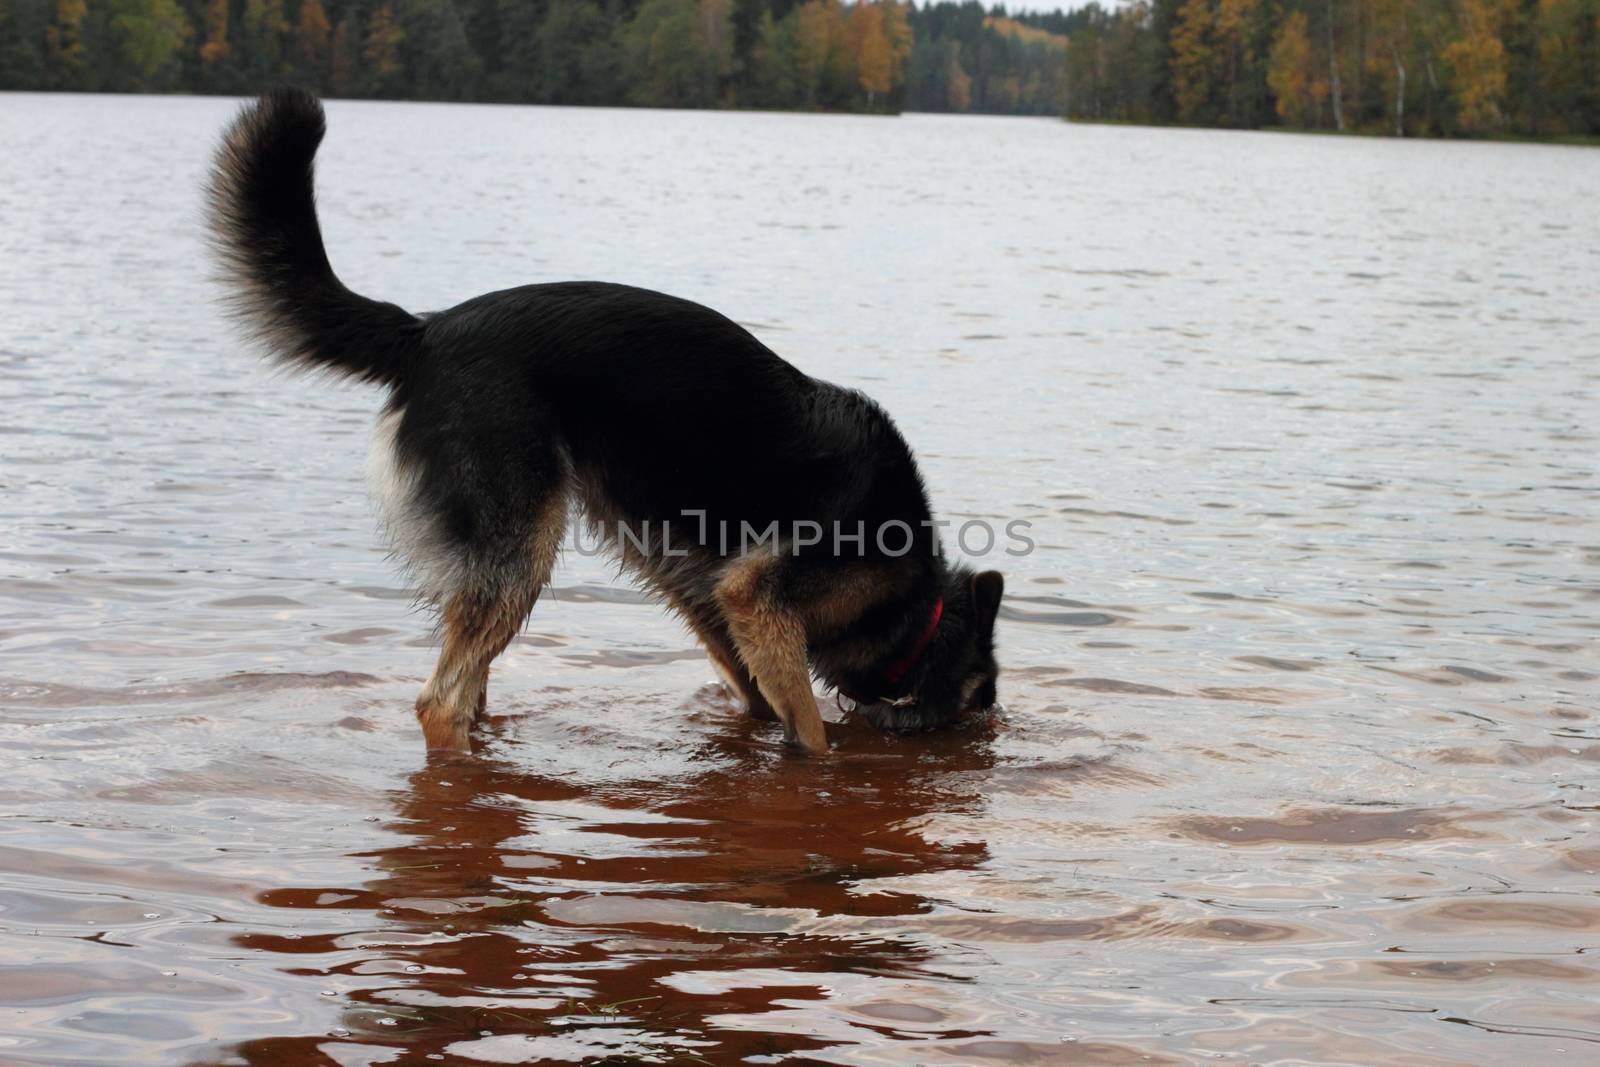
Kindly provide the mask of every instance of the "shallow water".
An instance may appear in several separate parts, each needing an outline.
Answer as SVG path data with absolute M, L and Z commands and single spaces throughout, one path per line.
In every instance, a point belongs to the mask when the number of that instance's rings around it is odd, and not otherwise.
M 942 735 L 907 740 L 843 722 L 828 760 L 798 760 L 732 705 L 687 633 L 595 559 L 572 556 L 490 683 L 493 721 L 477 759 L 428 765 L 408 706 L 431 663 L 428 626 L 382 553 L 361 477 L 376 391 L 277 376 L 245 354 L 211 306 L 196 226 L 198 185 L 225 100 L 0 96 L 0 741 L 0 1061 L 8 1064 L 729 1063 L 1600 1063 L 1600 644 L 1599 156 L 1580 149 L 1065 126 L 1056 122 L 334 104 L 319 186 L 334 265 L 354 288 L 422 310 L 520 282 L 591 276 L 663 288 L 722 308 L 807 371 L 869 390 L 898 416 L 946 518 L 1029 519 L 1037 551 L 1011 559 L 1001 631 L 1004 715 Z

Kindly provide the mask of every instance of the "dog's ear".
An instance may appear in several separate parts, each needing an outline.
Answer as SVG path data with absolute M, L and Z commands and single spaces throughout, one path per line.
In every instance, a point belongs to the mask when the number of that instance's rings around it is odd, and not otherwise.
M 1004 580 L 1000 572 L 991 570 L 979 573 L 972 577 L 971 586 L 978 619 L 982 627 L 987 630 L 992 630 L 1003 594 Z

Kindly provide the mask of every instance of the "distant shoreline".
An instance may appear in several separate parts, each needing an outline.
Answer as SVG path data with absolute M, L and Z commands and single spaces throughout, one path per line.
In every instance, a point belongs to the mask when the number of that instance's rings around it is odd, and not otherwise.
M 941 111 L 914 109 L 861 111 L 833 108 L 802 109 L 752 106 L 684 107 L 622 103 L 555 104 L 497 100 L 458 100 L 415 97 L 359 96 L 326 96 L 330 102 L 362 102 L 644 111 L 691 111 L 751 114 L 780 114 L 896 118 L 909 115 L 950 116 L 968 118 L 1036 119 L 1076 125 L 1182 130 L 1206 130 L 1247 133 L 1294 134 L 1341 138 L 1553 145 L 1582 148 L 1600 148 L 1600 135 L 1569 134 L 1540 136 L 1512 133 L 1467 135 L 1415 134 L 1400 138 L 1379 130 L 1337 130 L 1317 127 L 1205 125 L 979 111 Z M 182 97 L 243 100 L 249 96 L 228 92 L 210 92 L 189 90 L 147 91 L 51 89 L 2 89 L 0 95 L 55 95 L 123 97 Z
M 1391 133 L 1374 129 L 1354 129 L 1340 130 L 1317 127 L 1296 127 L 1281 125 L 1259 126 L 1238 126 L 1140 122 L 1129 120 L 1080 118 L 1063 116 L 1062 122 L 1075 125 L 1131 127 L 1158 129 L 1206 130 L 1250 133 L 1295 134 L 1339 138 L 1445 142 L 1518 143 L 1590 148 L 1600 146 L 1600 135 L 1563 134 L 1542 136 L 1512 133 L 1466 135 L 1456 134 L 1409 134 L 1404 137 L 1397 137 Z

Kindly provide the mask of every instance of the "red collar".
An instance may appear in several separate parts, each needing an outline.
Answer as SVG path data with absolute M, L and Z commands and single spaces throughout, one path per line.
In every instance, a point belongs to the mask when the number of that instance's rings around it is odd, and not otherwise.
M 891 687 L 897 685 L 917 663 L 931 642 L 942 617 L 944 607 L 942 595 L 936 600 L 925 628 L 913 648 L 904 656 L 892 664 L 883 675 L 883 680 Z M 858 705 L 873 704 L 884 698 L 862 696 L 842 686 L 838 686 L 838 692 Z
M 915 645 L 905 656 L 890 666 L 883 677 L 891 684 L 897 684 L 914 667 L 930 643 L 941 620 L 944 606 L 942 596 L 936 600 L 925 628 Z

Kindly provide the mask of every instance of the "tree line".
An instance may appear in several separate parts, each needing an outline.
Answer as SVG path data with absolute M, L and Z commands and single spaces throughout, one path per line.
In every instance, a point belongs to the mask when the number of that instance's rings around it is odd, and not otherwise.
M 1281 126 L 1419 135 L 1600 135 L 1600 0 L 1141 0 L 1038 14 L 948 0 L 918 6 L 899 0 L 302 0 L 0 0 L 0 88 L 245 94 L 287 80 L 336 96 L 534 103 L 1064 115 L 1074 119 L 1246 127 Z
M 911 104 L 938 110 L 1061 113 L 1064 40 L 1041 46 L 1026 22 L 988 14 L 977 2 L 945 2 L 919 9 L 896 0 L 500 0 L 0 0 L 0 88 L 22 89 L 246 94 L 278 81 L 292 81 L 334 96 L 535 103 L 897 111 Z
M 1066 16 L 1062 29 L 1069 39 L 1065 110 L 1069 117 L 1130 122 L 1249 127 L 1273 126 L 1410 135 L 1600 136 L 1600 0 L 1137 0 L 1114 10 L 1091 4 Z

